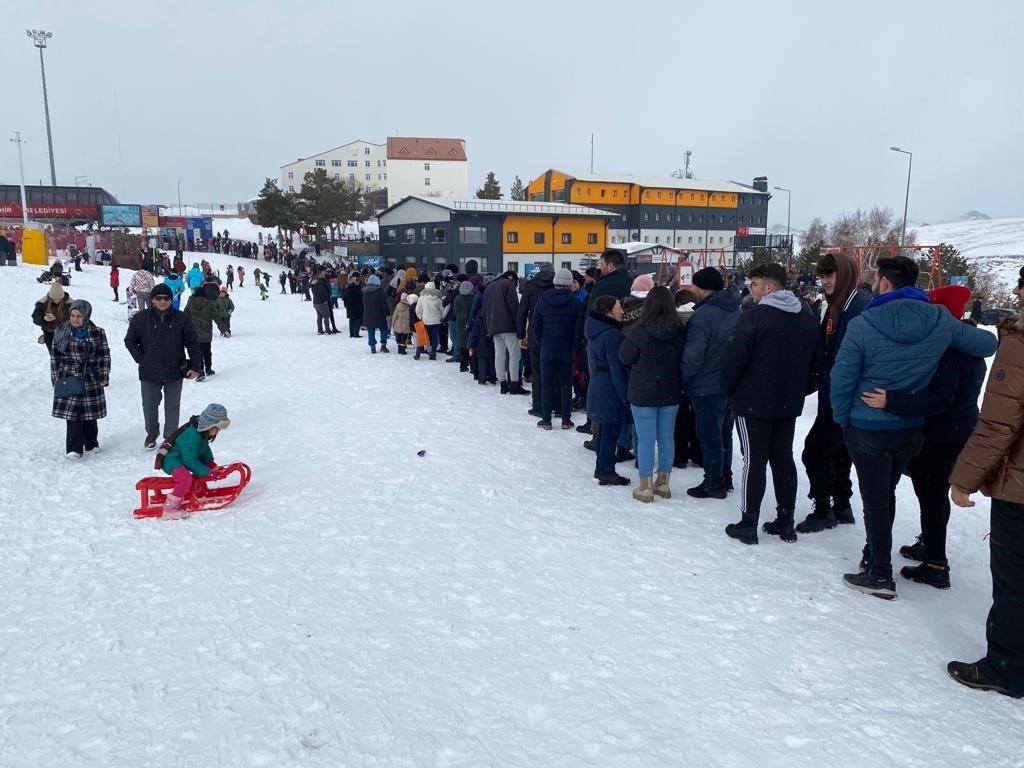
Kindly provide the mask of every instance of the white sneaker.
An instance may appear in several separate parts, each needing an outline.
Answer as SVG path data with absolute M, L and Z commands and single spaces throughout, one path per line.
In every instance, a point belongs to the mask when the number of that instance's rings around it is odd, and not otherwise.
M 65 458 L 68 460 L 77 461 L 82 459 L 82 454 L 73 451 L 66 453 Z
M 102 452 L 99 446 L 95 446 L 97 447 L 95 447 L 91 449 L 88 449 L 84 452 L 89 455 L 96 455 Z

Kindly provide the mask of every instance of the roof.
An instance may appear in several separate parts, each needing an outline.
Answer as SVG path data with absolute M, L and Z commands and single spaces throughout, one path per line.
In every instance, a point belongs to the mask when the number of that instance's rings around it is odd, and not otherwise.
M 580 205 L 551 202 L 510 201 L 469 198 L 464 199 L 418 196 L 405 197 L 381 213 L 382 215 L 413 199 L 453 211 L 468 212 L 531 215 L 588 216 L 618 218 L 620 214 Z
M 297 160 L 281 166 L 283 168 L 293 164 L 321 156 L 355 144 L 366 144 L 379 147 L 385 145 L 377 143 L 363 140 L 353 140 L 342 145 L 310 155 L 311 156 L 297 158 Z
M 466 161 L 465 143 L 463 139 L 451 138 L 387 137 L 387 159 L 408 160 Z
M 731 181 L 707 180 L 670 177 L 640 176 L 635 176 L 627 174 L 602 174 L 585 173 L 581 174 L 566 174 L 575 180 L 587 182 L 603 182 L 636 184 L 646 188 L 661 188 L 695 190 L 700 191 L 769 194 L 756 189 L 749 185 Z

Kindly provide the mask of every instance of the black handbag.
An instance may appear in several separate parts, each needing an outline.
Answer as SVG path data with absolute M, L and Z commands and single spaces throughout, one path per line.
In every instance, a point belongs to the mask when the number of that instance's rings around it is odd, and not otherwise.
M 84 394 L 85 389 L 83 378 L 76 376 L 65 376 L 57 379 L 54 385 L 54 394 L 58 397 L 68 397 Z

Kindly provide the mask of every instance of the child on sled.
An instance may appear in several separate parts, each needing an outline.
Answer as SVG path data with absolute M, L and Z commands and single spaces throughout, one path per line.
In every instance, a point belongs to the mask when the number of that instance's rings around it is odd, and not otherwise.
M 157 468 L 174 478 L 175 484 L 163 507 L 163 518 L 176 520 L 187 518 L 190 512 L 182 506 L 196 477 L 212 480 L 222 479 L 221 469 L 216 463 L 209 445 L 219 433 L 230 425 L 225 406 L 211 402 L 198 416 L 191 417 L 187 423 L 181 427 L 161 446 L 157 459 Z

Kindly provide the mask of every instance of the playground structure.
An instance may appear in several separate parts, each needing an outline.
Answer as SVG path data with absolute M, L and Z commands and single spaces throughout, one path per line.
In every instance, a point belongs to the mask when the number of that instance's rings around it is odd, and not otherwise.
M 842 253 L 850 256 L 858 266 L 861 280 L 871 282 L 877 269 L 876 265 L 879 258 L 892 257 L 902 254 L 918 260 L 923 256 L 930 259 L 930 270 L 926 273 L 922 272 L 918 281 L 918 286 L 926 290 L 942 286 L 941 245 L 860 245 L 852 246 L 822 247 L 821 255 Z
M 660 253 L 653 254 L 652 259 L 661 257 L 657 264 L 657 284 L 666 285 L 673 281 L 679 286 L 691 285 L 693 273 L 707 266 L 715 267 L 724 274 L 728 270 L 725 249 L 717 248 L 685 249 L 685 250 L 662 246 Z

